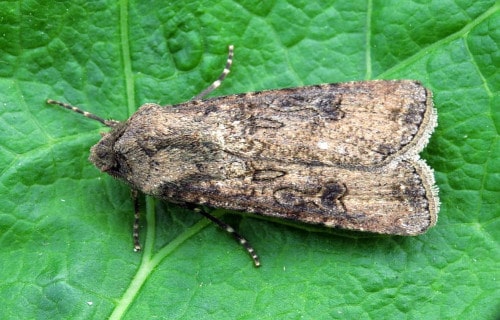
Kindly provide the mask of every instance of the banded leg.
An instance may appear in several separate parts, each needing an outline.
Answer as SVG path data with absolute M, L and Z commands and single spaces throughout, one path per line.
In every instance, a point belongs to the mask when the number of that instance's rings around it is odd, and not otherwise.
M 238 233 L 230 226 L 224 222 L 206 212 L 202 209 L 198 208 L 194 208 L 195 212 L 196 211 L 216 224 L 222 229 L 231 234 L 247 251 L 252 259 L 256 268 L 260 266 L 260 262 L 259 258 L 254 249 L 248 242 L 245 238 Z
M 137 252 L 141 250 L 142 249 L 140 243 L 139 239 L 140 217 L 140 206 L 138 198 L 138 192 L 137 190 L 132 188 L 131 191 L 131 196 L 133 200 L 134 206 L 134 218 L 133 229 L 133 233 L 134 251 Z
M 222 82 L 230 71 L 230 68 L 232 64 L 233 59 L 234 47 L 233 45 L 229 45 L 228 50 L 229 50 L 225 68 L 216 81 L 215 81 L 208 87 L 200 93 L 191 99 L 192 100 L 200 100 L 218 87 L 219 87 Z

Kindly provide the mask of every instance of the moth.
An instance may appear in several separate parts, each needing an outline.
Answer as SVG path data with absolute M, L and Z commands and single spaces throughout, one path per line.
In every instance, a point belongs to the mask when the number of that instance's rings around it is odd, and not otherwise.
M 100 170 L 127 183 L 134 190 L 170 202 L 230 209 L 331 227 L 385 234 L 410 236 L 421 234 L 436 223 L 439 206 L 438 192 L 431 169 L 418 155 L 426 145 L 437 123 L 437 113 L 433 106 L 431 92 L 415 80 L 381 80 L 327 84 L 240 94 L 208 99 L 202 99 L 218 86 L 230 71 L 234 46 L 230 46 L 225 69 L 214 83 L 190 101 L 171 106 L 146 103 L 126 121 L 106 120 L 68 104 L 52 100 L 46 102 L 78 112 L 111 128 L 91 150 L 89 159 Z M 259 258 L 247 241 L 232 228 L 203 210 L 197 210 L 230 233 L 248 250 L 256 266 L 260 265 Z M 139 212 L 136 208 L 134 228 L 135 249 L 139 251 L 138 230 Z

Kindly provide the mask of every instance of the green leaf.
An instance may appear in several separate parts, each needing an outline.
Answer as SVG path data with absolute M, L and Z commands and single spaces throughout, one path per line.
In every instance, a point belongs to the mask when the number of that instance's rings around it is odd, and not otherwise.
M 500 46 L 500 3 L 493 1 L 261 1 L 170 1 L 100 1 L 0 1 L 0 232 L 1 318 L 76 319 L 131 318 L 206 319 L 354 318 L 363 319 L 495 319 L 500 315 L 500 138 Z M 142 220 L 141 239 L 146 249 L 141 253 L 132 252 L 133 209 L 127 185 L 101 173 L 87 161 L 90 148 L 105 130 L 96 122 L 44 103 L 47 98 L 65 101 L 107 118 L 126 120 L 142 103 L 153 102 L 165 105 L 187 101 L 211 83 L 223 69 L 229 43 L 236 45 L 232 73 L 212 96 L 310 84 L 384 78 L 407 78 L 420 80 L 434 92 L 434 100 L 439 116 L 439 125 L 422 155 L 434 169 L 442 203 L 438 224 L 425 235 L 414 237 L 380 237 L 354 233 L 336 233 L 307 226 L 297 227 L 244 215 L 215 211 L 248 238 L 260 255 L 263 267 L 255 269 L 245 251 L 228 236 L 192 211 L 148 198 L 144 204 L 146 219 Z

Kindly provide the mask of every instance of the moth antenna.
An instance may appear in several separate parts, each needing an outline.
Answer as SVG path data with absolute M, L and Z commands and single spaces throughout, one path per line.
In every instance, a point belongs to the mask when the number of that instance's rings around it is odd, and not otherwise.
M 53 105 L 57 105 L 66 109 L 71 110 L 77 113 L 81 114 L 86 117 L 100 122 L 101 123 L 109 127 L 114 127 L 120 123 L 119 121 L 113 120 L 107 120 L 89 112 L 83 110 L 75 106 L 62 102 L 50 99 L 49 98 L 46 102 Z
M 238 233 L 230 226 L 224 222 L 206 212 L 202 209 L 198 208 L 195 208 L 195 212 L 196 211 L 216 224 L 222 229 L 229 233 L 246 249 L 254 263 L 255 267 L 260 267 L 260 262 L 259 258 L 254 249 L 245 238 Z
M 192 100 L 200 100 L 218 87 L 219 87 L 222 82 L 226 77 L 230 70 L 232 64 L 234 52 L 234 47 L 233 45 L 229 45 L 228 50 L 228 58 L 227 56 L 226 64 L 224 69 L 216 81 L 215 81 L 208 87 L 200 93 L 191 99 Z

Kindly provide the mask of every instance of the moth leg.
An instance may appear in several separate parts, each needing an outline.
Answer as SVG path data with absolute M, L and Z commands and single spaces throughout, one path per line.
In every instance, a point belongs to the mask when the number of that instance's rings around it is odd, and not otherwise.
M 224 222 L 213 216 L 208 213 L 202 209 L 198 208 L 194 208 L 195 212 L 196 211 L 216 224 L 222 229 L 229 233 L 246 249 L 253 261 L 255 266 L 258 267 L 260 266 L 260 262 L 259 258 L 254 249 L 248 242 L 245 238 L 238 233 L 230 226 Z
M 134 214 L 133 233 L 134 251 L 137 252 L 141 250 L 141 246 L 139 241 L 140 213 L 140 209 L 138 197 L 138 191 L 135 189 L 131 189 L 131 196 L 133 200 L 134 206 Z
M 191 99 L 192 100 L 200 100 L 218 87 L 219 87 L 222 82 L 230 71 L 230 68 L 232 64 L 233 58 L 233 54 L 234 46 L 229 44 L 228 51 L 229 49 L 228 56 L 225 67 L 223 71 L 217 79 L 216 81 L 215 81 L 208 87 L 200 93 Z

